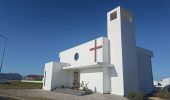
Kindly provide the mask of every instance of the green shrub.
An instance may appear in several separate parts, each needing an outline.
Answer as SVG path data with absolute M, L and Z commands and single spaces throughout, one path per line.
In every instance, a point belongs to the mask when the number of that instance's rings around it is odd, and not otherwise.
M 139 91 L 131 91 L 127 94 L 127 98 L 131 100 L 143 100 L 144 98 L 144 93 L 143 93 Z
M 65 88 L 65 86 L 63 85 L 61 85 L 61 88 Z
M 169 93 L 167 89 L 161 89 L 160 91 L 154 94 L 154 96 L 164 99 L 170 99 L 170 91 Z

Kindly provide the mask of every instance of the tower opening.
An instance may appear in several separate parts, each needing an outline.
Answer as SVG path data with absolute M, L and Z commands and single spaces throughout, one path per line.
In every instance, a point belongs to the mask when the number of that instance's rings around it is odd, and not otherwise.
M 111 21 L 117 18 L 117 12 L 116 11 L 110 14 L 110 21 Z

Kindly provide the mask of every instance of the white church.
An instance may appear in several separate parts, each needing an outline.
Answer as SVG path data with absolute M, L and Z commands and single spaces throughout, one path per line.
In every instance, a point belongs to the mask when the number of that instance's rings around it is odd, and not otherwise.
M 59 53 L 60 62 L 50 62 L 45 64 L 43 84 L 43 89 L 48 90 L 53 90 L 58 87 L 62 85 L 66 87 L 72 87 L 74 81 L 88 83 L 87 87 L 93 91 L 100 93 L 107 93 L 120 95 L 124 96 L 131 91 L 142 91 L 146 93 L 153 91 L 153 85 L 152 66 L 151 57 L 153 57 L 153 52 L 140 47 L 136 46 L 135 33 L 134 22 L 132 14 L 128 11 L 120 7 L 118 7 L 107 13 L 107 37 L 100 37 L 98 38 L 77 46 L 66 50 Z

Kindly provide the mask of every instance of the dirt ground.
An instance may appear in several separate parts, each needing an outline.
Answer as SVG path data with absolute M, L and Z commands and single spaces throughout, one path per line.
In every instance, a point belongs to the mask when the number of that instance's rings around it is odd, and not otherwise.
M 18 100 L 127 100 L 129 99 L 120 96 L 108 94 L 105 94 L 105 95 L 97 93 L 89 95 L 81 96 L 79 96 L 68 94 L 57 92 L 51 91 L 47 91 L 40 89 L 10 89 L 8 90 L 0 90 L 0 95 L 3 96 L 14 98 Z
M 128 100 L 127 98 L 111 94 L 105 94 L 95 93 L 90 95 L 80 96 L 79 96 L 68 94 L 57 92 L 51 91 L 47 91 L 40 89 L 12 89 L 4 90 L 0 89 L 0 97 L 5 97 L 9 97 L 7 98 L 2 99 L 0 98 L 0 100 Z M 155 97 L 151 97 L 147 100 L 163 100 Z M 12 98 L 14 99 L 11 99 Z
M 41 95 L 36 95 L 39 94 L 35 89 L 35 93 L 34 91 L 33 93 L 34 90 L 30 89 L 25 89 L 27 90 L 23 89 L 10 89 L 8 90 L 0 90 L 0 100 L 1 100 L 2 97 L 2 100 L 51 100 L 53 99 L 49 99 L 45 97 L 44 97 Z M 28 94 L 29 92 L 29 96 Z
M 90 95 L 80 96 L 68 94 L 59 92 L 51 91 L 47 91 L 40 89 L 42 88 L 42 84 L 36 83 L 29 83 L 18 81 L 9 81 L 8 83 L 4 84 L 0 84 L 0 100 L 129 100 L 126 98 L 121 96 L 110 94 L 104 94 L 104 95 L 99 93 L 95 93 Z M 154 97 L 149 97 L 149 100 L 161 100 L 161 99 Z

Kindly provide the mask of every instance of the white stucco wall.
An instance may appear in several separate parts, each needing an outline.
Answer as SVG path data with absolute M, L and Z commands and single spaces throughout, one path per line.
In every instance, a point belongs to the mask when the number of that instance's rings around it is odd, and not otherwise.
M 67 70 L 67 86 L 65 87 L 72 87 L 73 85 L 74 72 L 74 70 Z
M 144 92 L 148 93 L 153 91 L 153 82 L 152 67 L 151 60 L 151 56 L 153 56 L 152 52 L 147 50 L 145 50 L 141 48 L 138 47 L 137 49 L 138 69 L 139 79 L 140 83 L 139 81 L 140 90 Z
M 115 71 L 113 72 L 112 68 L 113 68 L 113 66 L 111 67 L 104 66 L 102 67 L 103 75 L 103 93 L 111 93 L 111 74 L 114 73 L 117 73 Z M 112 72 L 112 73 L 111 73 L 111 72 Z
M 60 57 L 60 62 L 63 62 L 68 63 L 72 66 L 70 67 L 85 66 L 89 65 L 94 64 L 94 51 L 89 51 L 91 50 L 89 49 L 94 47 L 94 41 L 96 40 L 91 40 L 93 41 L 90 41 L 81 45 L 74 47 L 70 49 L 64 51 L 59 53 Z M 96 39 L 97 41 L 97 46 L 102 45 L 102 47 L 103 48 L 97 49 L 97 58 L 96 62 L 102 62 L 107 63 L 109 62 L 108 51 L 107 52 L 108 48 L 108 39 L 103 37 L 101 37 Z M 79 55 L 79 57 L 77 61 L 74 58 L 75 53 L 78 53 Z
M 121 30 L 120 13 L 119 15 L 120 11 L 120 8 L 117 8 L 107 13 L 107 25 L 108 37 L 110 41 L 109 40 L 110 46 L 110 63 L 114 65 L 115 69 L 118 74 L 116 75 L 111 76 L 111 93 L 120 95 L 124 95 L 124 91 L 123 76 L 123 68 L 122 57 L 122 53 L 121 36 Z M 111 21 L 110 20 L 110 14 L 116 11 L 117 11 L 117 18 Z
M 136 45 L 134 29 L 133 21 L 132 16 L 129 12 L 119 7 L 118 7 L 107 13 L 107 21 L 108 33 L 108 37 L 110 41 L 110 63 L 114 65 L 115 69 L 116 69 L 117 75 L 113 76 L 111 76 L 111 90 L 113 94 L 124 95 L 125 95 L 130 91 L 134 91 L 139 90 L 138 71 L 137 67 L 136 52 Z M 113 19 L 115 20 L 110 20 L 110 16 L 114 13 L 117 13 L 117 18 Z
M 85 85 L 87 83 L 89 84 L 87 85 L 89 89 L 91 89 L 93 91 L 100 92 L 98 93 L 103 93 L 103 75 L 102 68 L 86 68 L 88 69 L 84 69 L 80 70 L 80 82 L 84 81 Z
M 103 93 L 103 91 L 107 91 L 105 92 L 110 93 L 110 79 L 108 71 L 109 69 L 104 67 L 103 69 L 100 65 L 100 68 L 96 67 L 95 67 L 96 62 L 102 62 L 102 63 L 109 64 L 110 60 L 109 59 L 109 41 L 107 38 L 101 37 L 100 38 L 90 41 L 78 46 L 72 48 L 64 51 L 62 52 L 60 52 L 60 62 L 70 63 L 69 64 L 71 65 L 66 68 L 70 67 L 75 69 L 73 71 L 77 69 L 78 70 L 80 71 L 80 82 L 85 81 L 83 82 L 87 83 L 89 82 L 88 86 L 91 90 L 95 91 L 95 87 L 97 91 L 98 92 Z M 95 63 L 94 58 L 94 51 L 90 51 L 90 48 L 93 48 L 95 44 L 94 44 L 97 39 L 97 46 L 103 45 L 102 46 L 102 48 L 98 49 L 97 50 L 97 56 L 96 61 Z M 78 53 L 79 55 L 79 59 L 76 61 L 74 58 L 75 53 Z M 83 68 L 83 65 L 84 66 L 91 66 L 91 68 Z M 68 79 L 71 84 L 73 79 L 68 78 Z M 63 69 L 68 71 L 71 69 Z M 94 65 L 93 67 L 90 65 Z M 103 77 L 105 78 L 103 81 Z M 82 67 L 80 67 L 81 65 Z
M 127 92 L 134 91 L 139 91 L 139 87 L 138 70 L 137 59 L 136 50 L 136 46 L 135 33 L 134 20 L 132 14 L 126 10 L 122 8 L 121 9 L 121 28 L 122 42 L 122 46 L 123 68 L 124 85 L 124 93 L 125 95 L 129 93 Z
M 70 82 L 73 76 L 71 72 L 72 71 L 63 70 L 62 68 L 63 66 L 67 66 L 67 64 L 55 62 L 52 62 L 45 64 L 45 68 L 44 73 L 44 75 L 46 71 L 46 79 L 44 76 L 45 80 L 45 85 L 44 82 L 44 78 L 43 81 L 43 89 L 48 90 L 53 90 L 54 88 L 61 87 L 61 85 L 64 85 L 66 87 L 71 85 L 71 82 Z M 68 78 L 70 79 L 69 81 Z M 67 76 L 69 75 L 69 77 Z
M 46 63 L 45 65 L 44 72 L 43 85 L 43 89 L 47 90 L 51 90 L 52 74 L 53 66 L 53 62 L 49 62 L 51 63 Z

